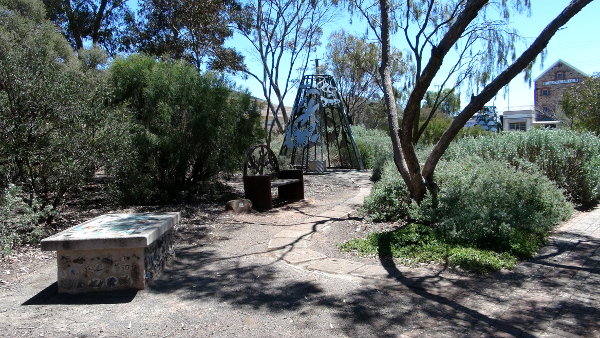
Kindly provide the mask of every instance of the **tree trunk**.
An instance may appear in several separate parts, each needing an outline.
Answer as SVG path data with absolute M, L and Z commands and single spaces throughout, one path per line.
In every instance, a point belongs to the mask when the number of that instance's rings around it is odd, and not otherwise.
M 99 40 L 99 33 L 103 18 L 104 18 L 104 12 L 105 12 L 108 0 L 102 0 L 99 7 L 97 12 L 95 14 L 92 35 L 91 33 L 92 38 L 92 42 L 94 46 L 98 46 Z
M 71 0 L 64 0 L 65 12 L 69 21 L 68 28 L 71 32 L 75 41 L 77 51 L 83 48 L 83 44 L 81 31 L 74 14 L 72 8 L 71 4 Z
M 389 0 L 380 0 L 381 22 L 382 56 L 381 73 L 387 110 L 395 163 L 409 190 L 412 199 L 420 203 L 423 199 L 427 191 L 427 183 L 421 173 L 421 168 L 413 145 L 413 132 L 414 124 L 418 122 L 420 111 L 420 103 L 431 83 L 441 66 L 444 58 L 461 36 L 465 29 L 476 17 L 479 11 L 487 4 L 489 0 L 473 0 L 469 2 L 437 46 L 432 47 L 431 58 L 416 82 L 405 108 L 402 121 L 402 128 L 398 128 L 396 104 L 394 98 L 389 61 L 390 51 L 390 43 Z
M 382 78 L 382 84 L 388 119 L 389 132 L 391 137 L 395 164 L 403 179 L 410 188 L 412 185 L 411 177 L 409 176 L 403 152 L 401 150 L 400 141 L 398 133 L 399 127 L 397 110 L 391 76 L 391 67 L 389 58 L 391 49 L 390 44 L 390 36 L 389 32 L 390 28 L 389 15 L 389 0 L 380 0 L 380 8 L 382 21 L 381 26 L 382 54 L 381 59 L 380 74 Z M 416 186 L 410 191 L 418 191 L 420 187 Z
M 508 83 L 535 59 L 543 50 L 552 36 L 567 22 L 584 7 L 594 0 L 573 0 L 542 32 L 533 43 L 517 60 L 490 83 L 476 96 L 472 97 L 471 101 L 451 124 L 434 147 L 421 172 L 413 143 L 417 136 L 412 130 L 418 121 L 420 110 L 420 103 L 435 76 L 438 72 L 446 55 L 461 37 L 468 26 L 476 17 L 489 0 L 469 0 L 461 12 L 437 46 L 432 47 L 431 56 L 423 71 L 418 78 L 412 91 L 403 114 L 402 127 L 398 125 L 397 110 L 393 92 L 389 61 L 390 53 L 390 26 L 389 17 L 390 7 L 389 0 L 380 0 L 382 54 L 380 72 L 385 101 L 392 144 L 395 164 L 409 190 L 411 198 L 419 203 L 423 200 L 428 189 L 435 195 L 437 187 L 434 181 L 434 171 L 440 159 L 460 130 L 469 119 L 504 86 Z

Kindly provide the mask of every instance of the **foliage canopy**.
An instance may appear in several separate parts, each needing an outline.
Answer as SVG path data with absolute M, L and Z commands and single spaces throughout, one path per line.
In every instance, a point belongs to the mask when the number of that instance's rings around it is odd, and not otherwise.
M 574 128 L 581 130 L 588 130 L 600 135 L 600 74 L 596 74 L 591 77 L 584 80 L 581 84 L 565 90 L 563 97 L 562 106 L 564 112 L 572 121 Z
M 35 200 L 39 200 L 39 209 L 60 207 L 65 194 L 76 189 L 90 178 L 106 157 L 113 146 L 113 141 L 118 140 L 119 118 L 104 107 L 106 86 L 103 75 L 93 70 L 84 69 L 66 40 L 45 17 L 43 3 L 33 0 L 1 0 L 0 5 L 0 165 L 3 175 L 0 179 L 0 187 L 5 188 L 10 182 L 20 186 L 27 195 L 26 202 L 32 207 Z
M 202 183 L 221 172 L 240 169 L 245 149 L 257 141 L 260 134 L 256 105 L 248 94 L 234 92 L 226 81 L 212 73 L 201 74 L 189 64 L 182 61 L 158 61 L 151 57 L 139 55 L 114 60 L 109 71 L 113 90 L 113 104 L 129 111 L 132 120 L 129 148 L 110 170 L 117 178 L 117 186 L 123 199 L 131 202 L 170 201 L 178 197 L 180 192 L 193 192 L 202 188 Z

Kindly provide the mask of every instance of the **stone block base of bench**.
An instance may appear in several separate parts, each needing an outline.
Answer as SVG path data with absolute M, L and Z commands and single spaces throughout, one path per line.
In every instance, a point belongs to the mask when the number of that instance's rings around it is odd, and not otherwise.
M 85 222 L 42 240 L 41 247 L 43 251 L 57 251 L 57 260 L 58 292 L 63 293 L 77 293 L 132 289 L 144 289 L 152 279 L 158 276 L 174 255 L 174 236 L 175 226 L 180 220 L 180 212 L 164 212 L 160 213 L 106 214 Z
M 107 248 L 92 250 L 57 250 L 58 276 L 58 292 L 71 294 L 100 291 L 125 290 L 133 289 L 143 290 L 151 280 L 159 275 L 164 268 L 174 256 L 173 241 L 173 230 L 166 233 L 148 247 L 134 248 Z

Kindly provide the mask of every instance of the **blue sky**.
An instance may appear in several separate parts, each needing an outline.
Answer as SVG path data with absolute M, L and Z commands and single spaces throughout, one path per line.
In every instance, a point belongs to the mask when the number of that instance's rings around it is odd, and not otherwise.
M 596 1 L 587 6 L 559 31 L 555 35 L 547 46 L 547 55 L 543 65 L 539 62 L 534 66 L 532 75 L 534 79 L 559 59 L 563 60 L 589 75 L 600 71 L 600 2 Z M 533 40 L 543 29 L 570 1 L 564 0 L 533 0 L 532 5 L 532 12 L 530 17 L 521 16 L 515 18 L 514 23 L 524 37 L 529 37 L 529 42 Z M 509 84 L 508 97 L 504 97 L 502 91 L 491 104 L 496 105 L 500 111 L 511 109 L 528 108 L 533 106 L 533 88 L 523 81 L 523 76 L 518 76 Z
M 600 18 L 600 2 L 596 1 L 587 6 L 556 34 L 547 47 L 547 55 L 543 65 L 539 60 L 533 69 L 533 78 L 537 77 L 547 68 L 559 59 L 563 60 L 582 71 L 591 75 L 595 72 L 600 72 L 600 26 L 598 22 Z M 532 0 L 531 16 L 513 14 L 511 18 L 511 26 L 517 28 L 526 41 L 531 42 L 543 29 L 570 1 L 566 0 Z M 523 76 L 518 76 L 509 85 L 507 94 L 503 90 L 488 104 L 497 106 L 499 111 L 511 109 L 530 108 L 533 104 L 533 88 L 523 81 Z M 322 59 L 329 34 L 342 28 L 356 34 L 363 34 L 366 30 L 365 24 L 360 24 L 360 20 L 354 19 L 350 25 L 348 15 L 341 15 L 339 19 L 324 27 L 324 35 L 323 44 L 315 56 Z M 260 86 L 254 79 L 245 80 L 237 77 L 233 79 L 241 86 L 248 88 L 252 94 L 258 97 L 262 97 Z M 240 37 L 234 37 L 227 44 L 243 51 L 249 45 Z M 247 56 L 246 60 L 250 69 L 260 69 L 260 65 Z M 295 90 L 292 90 L 285 100 L 287 105 L 291 106 L 295 96 Z M 467 104 L 466 99 L 462 98 L 462 105 Z

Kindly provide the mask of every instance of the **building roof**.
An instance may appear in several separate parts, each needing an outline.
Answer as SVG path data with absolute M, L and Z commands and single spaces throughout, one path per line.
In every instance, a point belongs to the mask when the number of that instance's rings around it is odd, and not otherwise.
M 536 110 L 532 109 L 523 109 L 521 110 L 508 110 L 503 112 L 502 114 L 505 116 L 509 115 L 526 114 L 532 114 L 536 113 Z
M 537 77 L 534 79 L 534 83 L 535 82 L 540 78 L 545 75 L 548 71 L 554 67 L 559 63 L 561 63 L 570 68 L 582 74 L 583 76 L 588 77 L 590 76 L 586 73 L 573 66 L 566 62 L 561 59 L 558 59 L 558 60 L 545 70 Z
M 558 120 L 552 117 L 550 117 L 539 112 L 538 113 L 537 111 L 535 120 L 539 122 L 547 122 L 558 121 Z

